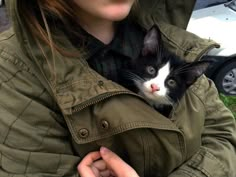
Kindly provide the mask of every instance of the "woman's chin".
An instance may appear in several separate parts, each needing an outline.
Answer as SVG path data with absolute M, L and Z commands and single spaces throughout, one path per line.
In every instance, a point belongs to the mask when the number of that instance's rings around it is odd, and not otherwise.
M 105 18 L 106 18 L 112 21 L 120 21 L 126 18 L 128 15 L 130 11 L 131 7 L 127 6 L 123 7 L 119 7 L 121 8 L 116 7 L 112 8 L 109 9 L 105 15 L 104 13 Z
M 128 14 L 126 15 L 122 15 L 113 17 L 111 20 L 115 22 L 115 21 L 119 22 L 117 21 L 122 21 L 124 19 L 128 16 Z

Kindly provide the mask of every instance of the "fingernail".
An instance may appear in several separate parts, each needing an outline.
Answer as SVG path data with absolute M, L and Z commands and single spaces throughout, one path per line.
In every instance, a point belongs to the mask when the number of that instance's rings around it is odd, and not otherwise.
M 104 155 L 105 154 L 109 153 L 111 151 L 107 148 L 102 146 L 100 149 L 100 153 Z

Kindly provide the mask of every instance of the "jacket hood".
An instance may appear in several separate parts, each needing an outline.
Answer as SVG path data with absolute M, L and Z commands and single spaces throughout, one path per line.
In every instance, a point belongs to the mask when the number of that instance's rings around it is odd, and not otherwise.
M 6 2 L 6 6 L 8 11 L 9 17 L 10 15 L 11 24 L 17 39 L 19 43 L 21 48 L 23 49 L 21 50 L 25 52 L 28 54 L 29 50 L 30 51 L 32 50 L 28 48 L 30 45 L 28 41 L 33 39 L 28 35 L 30 34 L 23 23 L 23 21 L 20 13 L 19 12 L 18 6 L 17 4 L 21 1 L 19 0 L 7 0 Z

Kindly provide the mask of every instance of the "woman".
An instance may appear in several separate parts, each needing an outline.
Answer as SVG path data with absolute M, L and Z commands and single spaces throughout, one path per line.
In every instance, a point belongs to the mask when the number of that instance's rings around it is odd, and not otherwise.
M 232 115 L 219 99 L 213 83 L 203 76 L 197 80 L 195 84 L 191 86 L 172 112 L 169 118 L 164 117 L 131 92 L 116 83 L 118 79 L 119 69 L 129 60 L 136 57 L 139 53 L 145 31 L 155 23 L 160 27 L 166 47 L 184 59 L 190 61 L 197 60 L 209 50 L 217 45 L 212 41 L 200 39 L 184 30 L 186 26 L 194 4 L 193 1 L 152 0 L 148 1 L 142 0 L 135 4 L 134 0 L 76 0 L 72 1 L 56 0 L 35 0 L 31 1 L 23 0 L 8 0 L 8 6 L 12 20 L 13 28 L 1 34 L 0 48 L 1 84 L 0 99 L 1 161 L 0 176 L 79 176 L 76 168 L 83 157 L 90 152 L 99 150 L 101 146 L 107 147 L 116 153 L 125 161 L 132 166 L 139 176 L 212 176 L 216 177 L 229 176 L 235 176 L 236 152 L 236 134 L 235 121 Z

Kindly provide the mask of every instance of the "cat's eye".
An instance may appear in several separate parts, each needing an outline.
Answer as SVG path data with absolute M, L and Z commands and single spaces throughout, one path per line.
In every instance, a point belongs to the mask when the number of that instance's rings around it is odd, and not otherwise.
M 150 66 L 149 65 L 146 69 L 149 74 L 152 75 L 156 73 L 156 71 L 154 67 Z
M 169 79 L 167 82 L 167 84 L 171 87 L 175 87 L 176 85 L 176 81 L 172 79 Z

